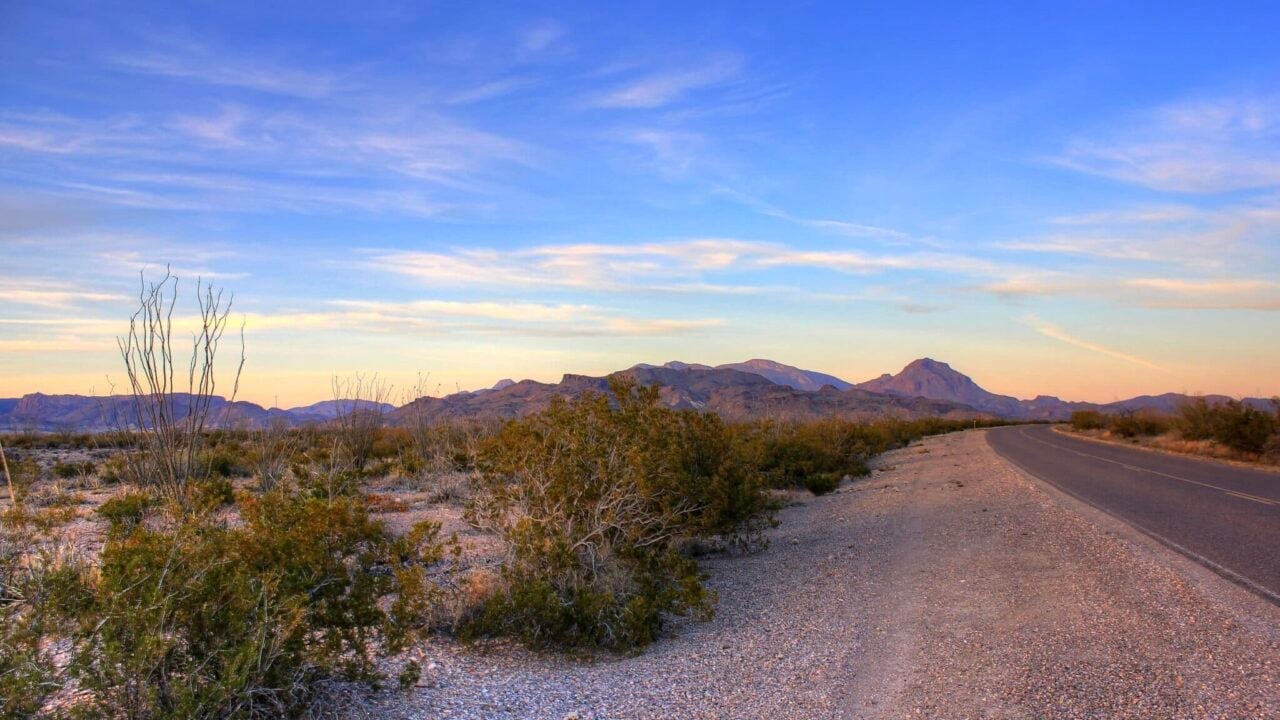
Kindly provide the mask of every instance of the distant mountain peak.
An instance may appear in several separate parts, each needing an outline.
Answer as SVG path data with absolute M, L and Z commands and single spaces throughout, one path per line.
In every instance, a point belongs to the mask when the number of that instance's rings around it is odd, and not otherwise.
M 927 357 L 914 360 L 904 368 L 904 372 L 911 369 L 945 370 L 954 371 L 948 363 Z
M 837 377 L 816 371 L 806 370 L 764 358 L 755 358 L 744 362 L 718 365 L 715 369 L 730 369 L 759 375 L 775 383 L 806 391 L 817 391 L 826 386 L 831 386 L 838 390 L 846 390 L 852 388 L 853 384 Z
M 991 393 L 980 387 L 968 376 L 955 370 L 947 363 L 926 357 L 913 360 L 896 375 L 883 375 L 873 380 L 856 385 L 861 389 L 898 396 L 917 397 L 963 403 L 983 411 L 1008 416 L 1015 416 L 1021 412 L 1021 403 L 1015 398 Z
M 661 365 L 656 365 L 648 363 L 639 363 L 633 366 L 629 369 L 638 369 L 649 370 L 661 368 L 675 370 L 709 370 L 714 368 L 708 365 L 697 363 L 688 363 L 676 360 L 666 362 Z

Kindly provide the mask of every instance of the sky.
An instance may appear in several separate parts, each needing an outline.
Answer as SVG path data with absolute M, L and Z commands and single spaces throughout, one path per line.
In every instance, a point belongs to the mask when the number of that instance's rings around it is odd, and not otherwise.
M 332 377 L 377 373 L 402 393 L 482 388 L 504 377 L 557 381 L 563 373 L 602 374 L 647 361 L 734 362 L 761 356 L 860 382 L 924 356 L 946 361 L 995 393 L 1099 401 L 1166 391 L 1280 395 L 1280 42 L 1280 8 L 1273 3 L 569 3 L 248 3 L 0 2 L 0 395 L 106 392 L 124 382 L 116 343 L 137 303 L 140 277 L 179 276 L 179 330 L 194 308 L 197 279 L 226 289 L 246 342 L 240 398 L 287 407 L 329 398 Z

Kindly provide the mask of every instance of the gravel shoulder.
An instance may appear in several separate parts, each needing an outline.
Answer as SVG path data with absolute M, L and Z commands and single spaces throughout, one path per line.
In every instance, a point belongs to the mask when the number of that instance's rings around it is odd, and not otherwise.
M 1020 473 L 990 450 L 982 430 L 935 437 L 881 457 L 874 475 L 784 510 L 769 549 L 756 555 L 714 558 L 704 564 L 721 599 L 713 621 L 676 623 L 669 636 L 637 656 L 591 661 L 529 652 L 504 643 L 465 647 L 440 638 L 423 646 L 423 684 L 410 695 L 384 695 L 368 716 L 390 718 L 963 718 L 1243 718 L 1280 716 L 1280 610 L 1108 518 Z

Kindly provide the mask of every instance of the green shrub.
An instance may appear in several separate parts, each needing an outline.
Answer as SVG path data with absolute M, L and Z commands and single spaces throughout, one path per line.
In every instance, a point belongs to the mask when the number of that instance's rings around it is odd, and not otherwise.
M 822 495 L 833 491 L 838 488 L 841 477 L 835 473 L 825 472 L 809 474 L 804 481 L 805 488 L 815 495 Z
M 1274 434 L 1268 440 L 1263 449 L 1262 454 L 1264 458 L 1272 462 L 1276 462 L 1280 463 L 1280 434 Z
M 1280 418 L 1235 400 L 1210 405 L 1204 398 L 1199 398 L 1180 407 L 1179 429 L 1184 437 L 1195 440 L 1213 440 L 1236 451 L 1251 453 L 1264 453 L 1271 437 L 1280 431 Z
M 413 444 L 413 439 L 407 430 L 400 428 L 380 428 L 370 448 L 370 456 L 374 458 L 386 459 L 398 456 Z
M 97 471 L 97 477 L 100 482 L 106 484 L 114 484 L 124 482 L 128 474 L 127 463 L 120 453 L 117 453 L 112 455 L 99 464 Z
M 59 520 L 48 513 L 37 513 L 16 506 L 0 513 L 0 718 L 37 717 L 45 702 L 60 686 L 59 666 L 54 657 L 57 647 L 50 639 L 64 636 L 65 626 L 58 619 L 56 610 L 81 608 L 75 592 L 88 568 L 79 559 L 58 529 Z
M 63 479 L 71 479 L 86 475 L 92 474 L 97 466 L 91 461 L 84 461 L 82 462 L 59 462 L 54 465 L 53 470 L 54 475 Z
M 1171 422 L 1166 418 L 1150 414 L 1138 413 L 1116 416 L 1110 420 L 1110 431 L 1122 437 L 1129 438 L 1144 436 L 1155 436 L 1167 432 L 1171 427 Z
M 1270 414 L 1235 401 L 1230 401 L 1215 408 L 1214 437 L 1217 441 L 1234 450 L 1250 453 L 1261 453 L 1266 447 L 1269 440 L 1280 428 L 1275 417 Z
M 246 477 L 251 474 L 250 459 L 247 452 L 237 444 L 222 444 L 208 449 L 201 452 L 200 466 L 205 469 L 208 476 L 225 478 Z
M 371 518 L 357 496 L 323 500 L 296 493 L 277 492 L 238 500 L 242 524 L 231 525 L 210 515 L 185 515 L 150 524 L 114 522 L 102 552 L 99 573 L 81 578 L 76 602 L 60 603 L 62 617 L 76 625 L 71 634 L 73 657 L 69 670 L 84 693 L 85 710 L 89 715 L 159 718 L 278 717 L 297 715 L 314 700 L 321 681 L 331 678 L 376 682 L 380 677 L 376 663 L 381 654 L 398 652 L 433 604 L 434 594 L 425 569 L 445 556 L 436 525 L 422 524 L 404 537 L 392 537 L 381 523 Z M 136 518 L 146 502 L 133 498 L 117 503 L 114 517 Z
M 32 489 L 40 478 L 40 468 L 34 459 L 27 458 L 22 460 L 8 462 L 9 477 L 15 497 L 9 499 L 17 505 L 26 502 L 31 493 Z
M 620 649 L 642 646 L 655 639 L 669 615 L 708 616 L 715 597 L 705 589 L 695 561 L 677 552 L 682 541 L 715 533 L 746 545 L 763 542 L 762 530 L 771 519 L 769 501 L 758 481 L 734 451 L 734 440 L 721 420 L 712 415 L 659 407 L 658 389 L 616 379 L 611 382 L 612 398 L 594 394 L 572 402 L 558 401 L 543 413 L 509 423 L 481 449 L 482 489 L 467 513 L 474 522 L 498 530 L 510 545 L 499 587 L 465 629 L 468 634 L 514 634 L 535 647 L 552 643 Z
M 1204 398 L 1197 398 L 1184 404 L 1179 409 L 1179 417 L 1178 428 L 1184 438 L 1191 440 L 1209 440 L 1215 437 L 1214 422 L 1215 411 Z
M 1090 410 L 1072 412 L 1070 419 L 1070 423 L 1074 429 L 1083 431 L 1092 430 L 1100 430 L 1106 427 L 1106 418 L 1101 412 Z
M 788 423 L 762 422 L 742 424 L 736 427 L 744 456 L 748 457 L 770 486 L 778 488 L 807 488 L 817 493 L 831 491 L 844 476 L 859 477 L 870 473 L 866 460 L 891 449 L 904 446 L 924 436 L 974 427 L 973 421 L 954 421 L 938 419 L 892 420 L 864 423 L 835 418 L 805 423 Z
M 158 503 L 156 496 L 150 493 L 139 491 L 131 491 L 113 497 L 104 502 L 97 508 L 96 513 L 108 522 L 114 532 L 126 531 L 142 522 L 148 512 L 154 508 Z

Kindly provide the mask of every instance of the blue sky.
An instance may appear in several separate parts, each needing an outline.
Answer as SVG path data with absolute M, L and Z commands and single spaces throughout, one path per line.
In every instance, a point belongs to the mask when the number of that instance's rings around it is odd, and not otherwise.
M 326 397 L 331 375 L 377 371 L 405 389 L 421 371 L 443 391 L 488 385 L 502 377 L 556 380 L 562 372 L 598 373 L 667 358 L 716 363 L 763 356 L 861 381 L 924 355 L 947 360 L 996 392 L 1105 400 L 1153 391 L 1280 394 L 1280 51 L 1276 5 L 969 4 L 928 6 L 728 2 L 619 7 L 596 4 L 254 4 L 0 3 L 0 394 L 104 391 L 119 374 L 113 338 L 125 329 L 140 270 L 153 275 L 169 263 L 190 292 L 198 275 L 234 291 L 249 346 L 243 397 L 286 405 Z

